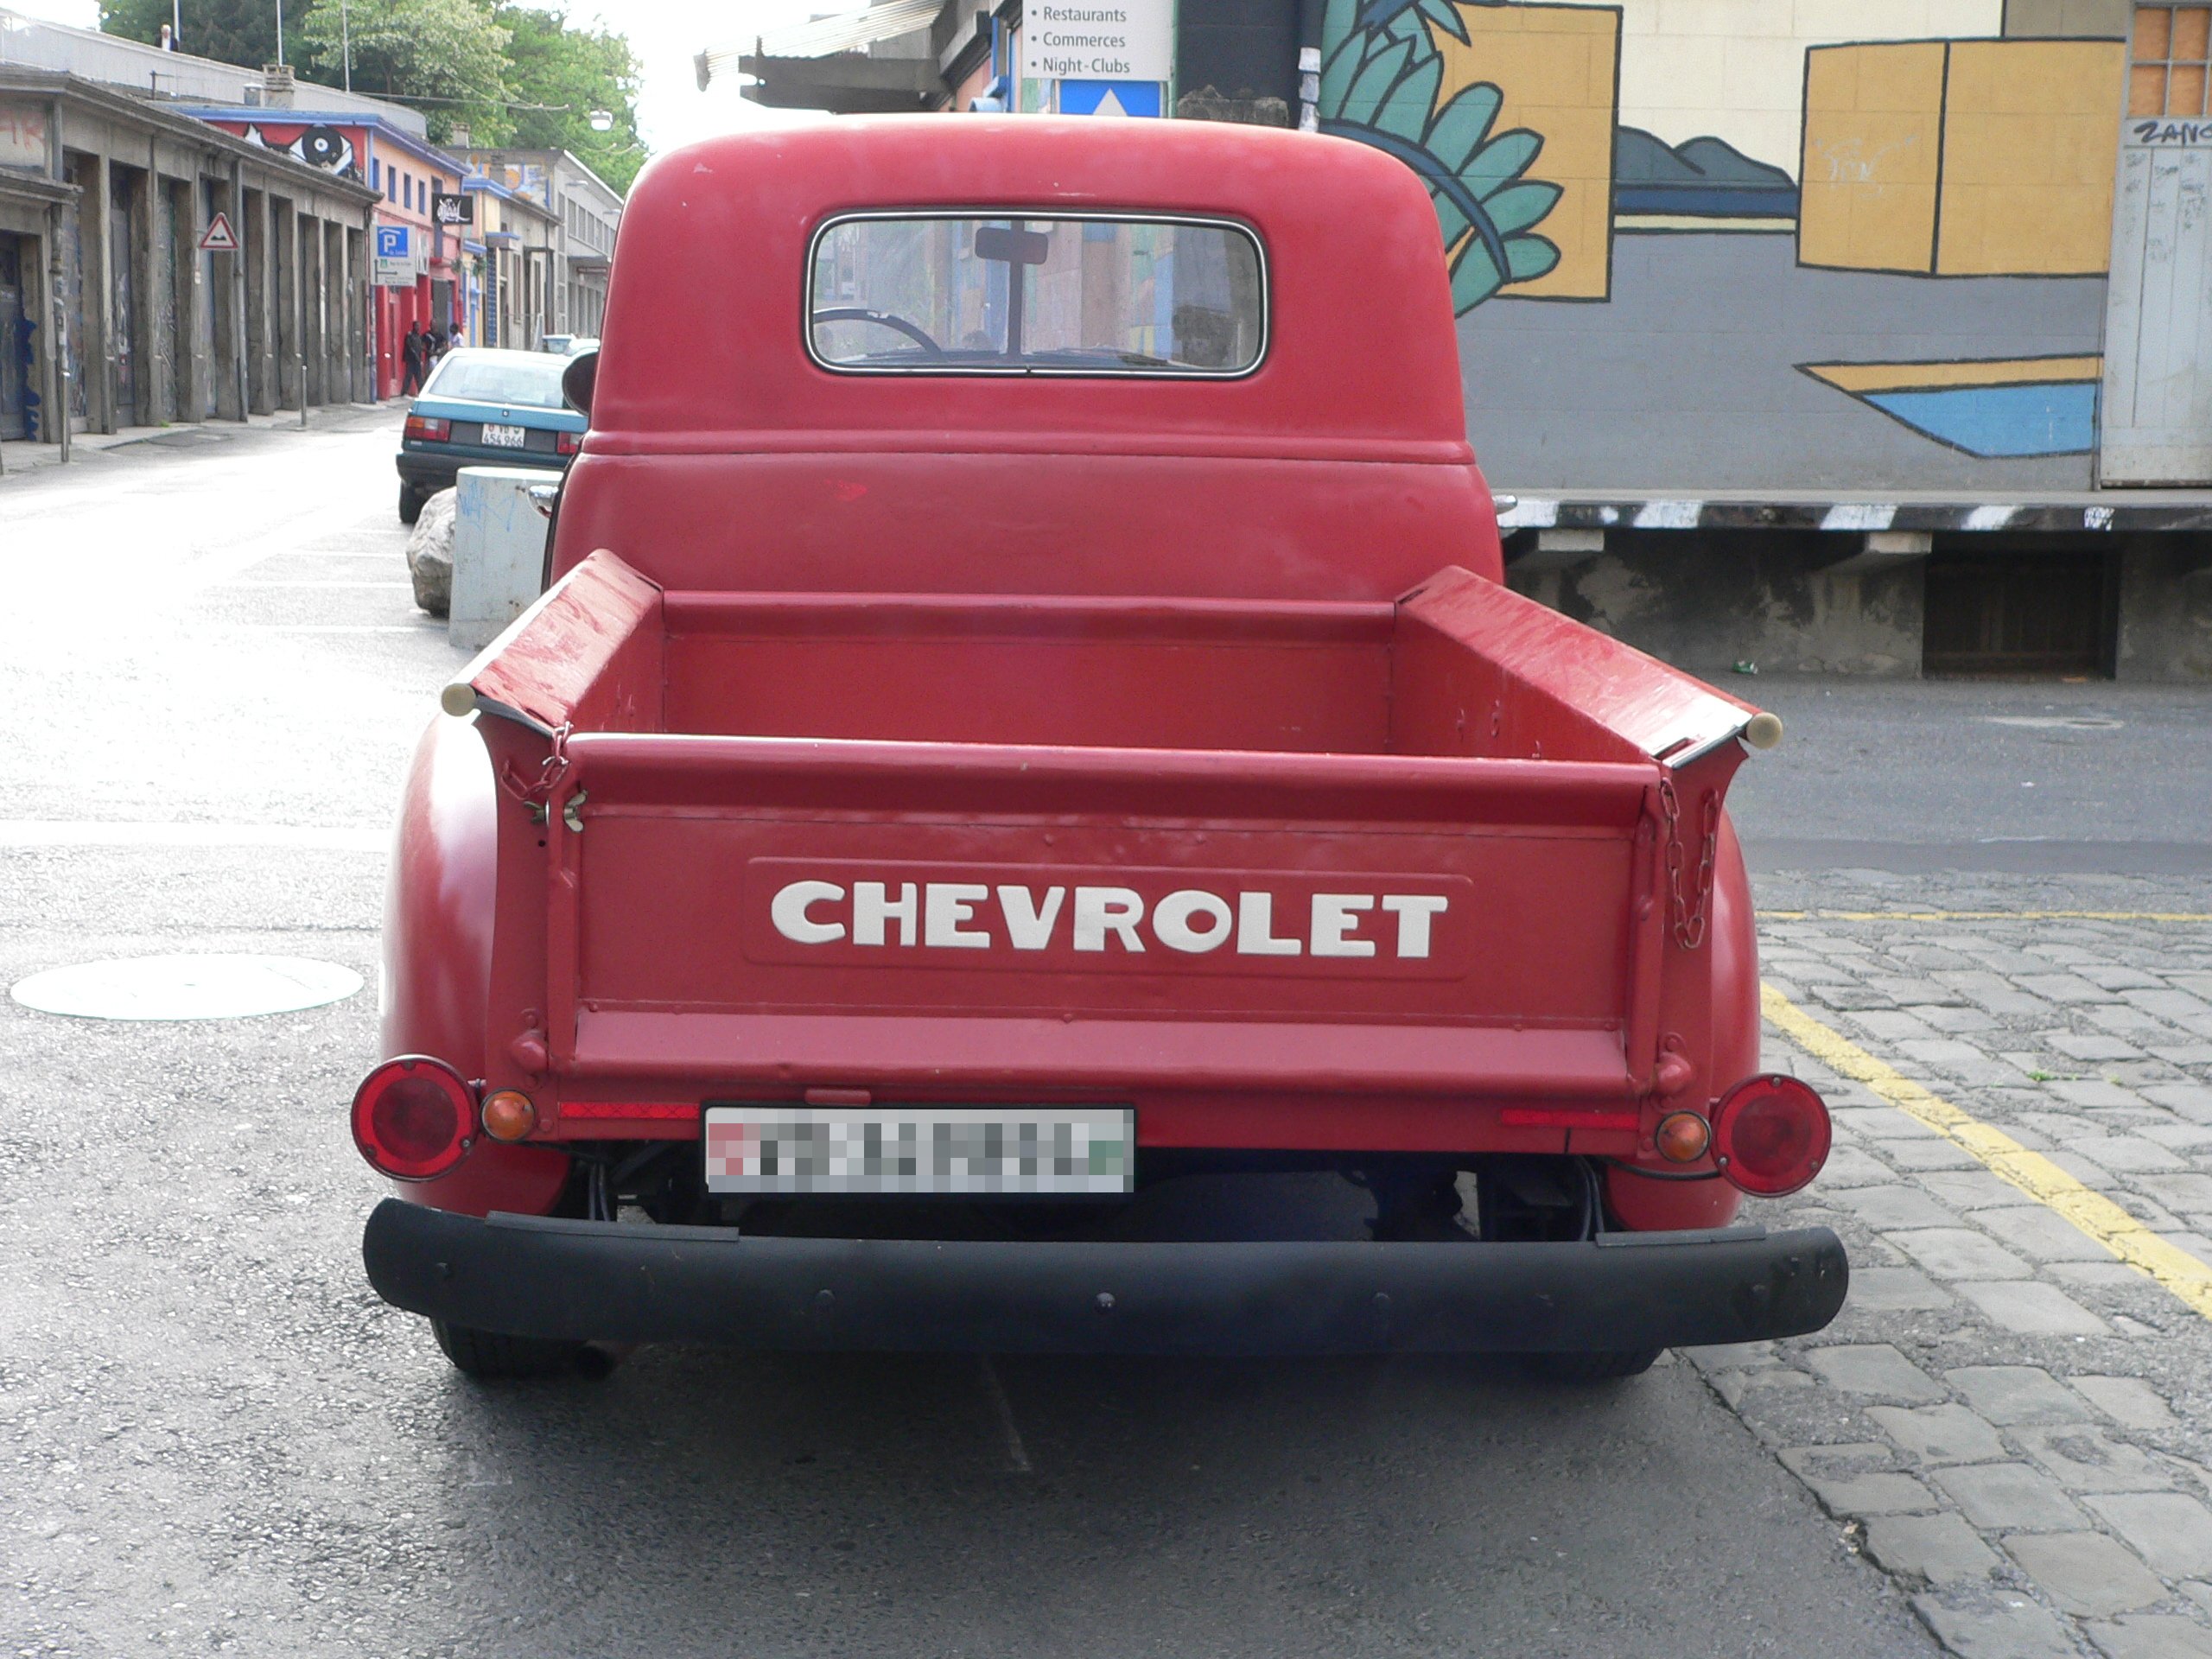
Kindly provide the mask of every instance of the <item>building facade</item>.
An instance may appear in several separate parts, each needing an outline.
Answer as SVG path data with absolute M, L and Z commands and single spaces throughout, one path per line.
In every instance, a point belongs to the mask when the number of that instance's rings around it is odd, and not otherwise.
M 2212 6 L 2111 0 L 1899 0 L 1879 5 L 1753 0 L 1180 0 L 1163 111 L 1300 126 L 1386 149 L 1428 185 L 1452 279 L 1471 437 L 1496 488 L 1515 496 L 1512 580 L 1562 607 L 1693 664 L 1872 672 L 2052 671 L 2212 678 L 2212 246 L 2200 229 L 2212 177 Z M 1026 77 L 1042 0 L 944 0 L 926 36 L 893 0 L 848 17 L 835 49 L 808 59 L 772 35 L 746 60 L 765 102 L 888 108 L 876 52 L 905 54 L 921 107 L 1068 110 L 1070 85 Z
M 603 321 L 608 278 L 623 199 L 575 155 L 564 149 L 474 149 L 467 152 L 469 163 L 479 175 L 549 213 L 555 221 L 551 279 L 552 332 L 574 336 L 597 336 Z
M 404 385 L 403 339 L 416 323 L 443 336 L 457 327 L 468 331 L 463 227 L 438 224 L 433 213 L 436 198 L 460 194 L 468 169 L 461 160 L 438 149 L 390 112 L 359 112 L 330 105 L 321 87 L 295 83 L 288 72 L 269 72 L 261 99 L 256 105 L 188 104 L 181 106 L 196 118 L 245 141 L 332 175 L 365 186 L 375 195 L 375 233 L 372 270 L 376 397 L 397 396 Z
M 68 433 L 216 419 L 369 397 L 367 263 L 373 194 L 365 187 L 204 125 L 175 110 L 63 72 L 0 64 L 0 438 L 58 442 Z
M 555 302 L 559 219 L 536 200 L 479 174 L 471 174 L 463 187 L 473 205 L 473 238 L 462 243 L 468 275 L 468 343 L 511 349 L 538 349 L 547 334 L 560 332 Z

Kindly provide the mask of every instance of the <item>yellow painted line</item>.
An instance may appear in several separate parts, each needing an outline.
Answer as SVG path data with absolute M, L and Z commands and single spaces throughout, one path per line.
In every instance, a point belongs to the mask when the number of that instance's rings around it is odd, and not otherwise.
M 2080 919 L 2118 922 L 2212 923 L 2212 912 L 2175 912 L 2063 910 L 1997 911 L 1844 911 L 1823 910 L 1763 910 L 1756 912 L 1762 920 L 1835 920 L 1995 921 Z
M 2212 1320 L 2212 1267 L 2158 1236 L 2145 1224 L 2052 1162 L 1927 1090 L 1808 1014 L 1770 986 L 1763 987 L 1762 1005 L 1765 1018 L 1821 1063 L 1870 1088 L 1878 1096 L 1967 1151 L 2000 1179 L 2052 1209 L 2120 1260 L 2156 1281 L 2202 1316 Z

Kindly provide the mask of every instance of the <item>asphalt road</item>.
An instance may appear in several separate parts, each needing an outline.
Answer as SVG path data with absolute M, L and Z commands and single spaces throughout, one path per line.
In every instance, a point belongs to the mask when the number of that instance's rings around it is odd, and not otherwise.
M 1942 869 L 2173 875 L 2212 873 L 2212 728 L 2202 690 L 2105 683 L 1936 681 L 1912 684 L 1791 677 L 1731 677 L 1725 689 L 1783 715 L 1787 734 L 1779 749 L 1750 757 L 1731 791 L 1730 806 L 1755 869 L 1864 867 L 1914 873 Z
M 753 1357 L 683 1349 L 642 1351 L 606 1381 L 486 1389 L 451 1373 L 416 1321 L 383 1307 L 361 1280 L 358 1228 L 379 1190 L 346 1141 L 343 1107 L 374 1045 L 372 994 L 322 1008 L 247 1020 L 150 1025 L 75 1020 L 0 1004 L 0 1651 L 67 1654 L 1086 1654 L 1908 1655 L 1936 1650 L 1896 1590 L 1686 1363 L 1620 1386 L 1562 1392 L 1484 1367 L 1439 1363 L 1164 1363 Z M 143 447 L 0 485 L 0 576 L 12 601 L 0 684 L 15 759 L 0 810 L 0 982 L 73 961 L 178 950 L 264 950 L 331 959 L 373 978 L 382 860 L 373 849 L 407 750 L 460 656 L 413 609 L 400 563 L 388 412 L 321 427 Z M 2073 839 L 2189 842 L 2206 835 L 2182 774 L 2203 740 L 2182 699 L 2094 689 L 1836 687 L 1761 683 L 1802 747 L 1751 764 L 1742 812 L 1749 835 L 1949 845 L 1993 824 L 2058 825 Z M 2120 728 L 1989 727 L 1988 719 L 2095 699 Z M 2000 753 L 2037 760 L 2037 807 L 2017 812 Z M 2162 743 L 2176 777 L 2145 791 L 2133 767 Z

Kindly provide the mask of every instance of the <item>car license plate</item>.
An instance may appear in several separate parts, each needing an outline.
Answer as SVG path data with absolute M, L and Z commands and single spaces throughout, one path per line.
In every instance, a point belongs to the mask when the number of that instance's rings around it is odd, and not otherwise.
M 482 428 L 482 440 L 486 446 L 520 448 L 525 445 L 525 428 L 517 425 L 486 423 Z
M 709 1104 L 704 1114 L 705 1179 L 709 1192 L 737 1194 L 1089 1196 L 1126 1194 L 1134 1190 L 1135 1112 L 1128 1108 L 802 1107 L 782 1104 Z

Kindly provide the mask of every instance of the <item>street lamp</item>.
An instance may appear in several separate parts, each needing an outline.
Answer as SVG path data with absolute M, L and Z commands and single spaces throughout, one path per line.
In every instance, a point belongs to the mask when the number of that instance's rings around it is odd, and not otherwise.
M 615 124 L 615 117 L 612 111 L 594 109 L 589 111 L 588 117 L 588 124 L 594 131 L 602 133 L 611 131 Z

